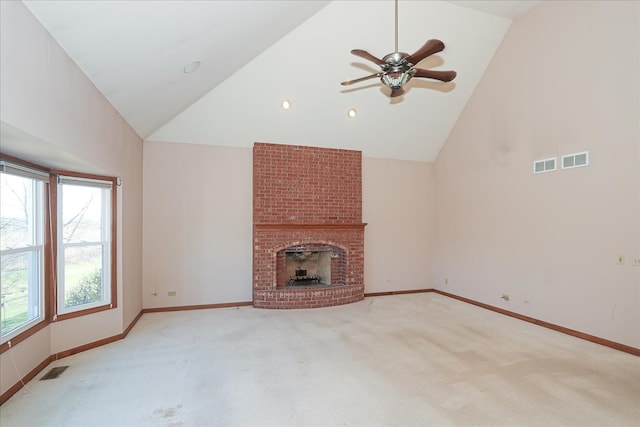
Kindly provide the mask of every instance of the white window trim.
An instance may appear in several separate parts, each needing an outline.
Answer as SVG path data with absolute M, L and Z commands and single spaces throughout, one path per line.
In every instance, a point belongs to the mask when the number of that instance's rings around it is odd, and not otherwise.
M 74 185 L 113 190 L 112 182 L 108 181 L 78 177 L 58 176 L 58 186 L 57 199 L 58 205 L 58 222 L 57 227 L 58 231 L 57 252 L 57 286 L 56 316 L 68 314 L 108 305 L 113 305 L 111 291 L 111 269 L 112 261 L 111 241 L 113 221 L 112 214 L 112 192 L 102 192 L 102 215 L 103 221 L 101 229 L 101 241 L 68 243 L 64 243 L 62 238 L 63 226 L 63 217 L 62 213 L 63 205 L 63 185 Z M 102 280 L 102 300 L 70 307 L 65 307 L 65 272 L 64 249 L 71 247 L 89 247 L 98 245 L 102 246 L 102 266 L 101 270 Z
M 48 174 L 41 171 L 18 165 L 2 160 L 0 164 L 0 171 L 7 174 L 34 180 L 32 192 L 34 196 L 30 208 L 34 224 L 28 224 L 29 228 L 35 226 L 29 233 L 36 243 L 22 247 L 0 250 L 0 255 L 23 254 L 30 254 L 36 258 L 34 269 L 29 276 L 33 280 L 37 281 L 37 285 L 29 284 L 30 291 L 37 287 L 37 296 L 29 293 L 28 301 L 32 301 L 35 296 L 35 307 L 31 307 L 37 311 L 37 315 L 19 326 L 7 332 L 3 330 L 0 339 L 0 343 L 4 343 L 14 338 L 45 319 L 46 303 L 45 299 L 44 260 L 44 243 L 45 239 L 44 232 L 45 203 L 44 202 L 45 186 L 44 182 L 48 182 Z

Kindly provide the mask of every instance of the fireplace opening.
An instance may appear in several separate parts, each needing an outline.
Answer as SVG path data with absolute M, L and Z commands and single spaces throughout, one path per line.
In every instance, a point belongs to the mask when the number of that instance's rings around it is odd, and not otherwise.
M 277 253 L 278 262 L 277 271 L 278 280 L 277 287 L 293 287 L 326 286 L 345 283 L 344 276 L 344 252 L 341 248 L 329 245 L 308 244 L 293 246 L 285 249 Z
M 299 252 L 285 252 L 286 261 L 285 259 L 288 281 L 286 286 L 328 285 L 331 285 L 331 264 L 330 257 L 331 253 L 327 251 L 311 251 Z

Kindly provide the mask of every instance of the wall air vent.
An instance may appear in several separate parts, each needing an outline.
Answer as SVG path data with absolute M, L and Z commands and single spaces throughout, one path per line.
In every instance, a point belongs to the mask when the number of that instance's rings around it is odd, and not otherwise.
M 540 160 L 534 161 L 533 166 L 533 174 L 556 170 L 556 157 Z
M 562 169 L 566 169 L 585 166 L 589 165 L 589 153 L 587 150 L 586 152 L 582 152 L 565 155 L 562 156 Z

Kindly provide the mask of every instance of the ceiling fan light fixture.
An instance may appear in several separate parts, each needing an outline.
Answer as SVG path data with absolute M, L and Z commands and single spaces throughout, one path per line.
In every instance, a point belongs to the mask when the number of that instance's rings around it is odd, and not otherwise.
M 184 73 L 189 74 L 194 72 L 198 70 L 201 64 L 201 62 L 199 61 L 193 61 L 185 66 L 183 70 Z
M 381 80 L 383 84 L 392 89 L 397 89 L 401 88 L 409 81 L 412 76 L 411 70 L 395 72 L 390 72 L 381 76 Z

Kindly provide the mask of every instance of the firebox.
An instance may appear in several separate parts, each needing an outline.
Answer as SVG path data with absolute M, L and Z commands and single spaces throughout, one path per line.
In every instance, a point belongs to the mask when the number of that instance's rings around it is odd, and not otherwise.
M 325 251 L 297 251 L 285 253 L 287 277 L 288 277 L 287 286 L 307 286 L 319 284 L 331 285 L 331 277 L 330 253 Z
M 317 244 L 306 244 L 289 247 L 277 253 L 277 263 L 276 270 L 278 288 L 294 286 L 336 285 L 345 283 L 344 274 L 344 251 L 337 246 Z

